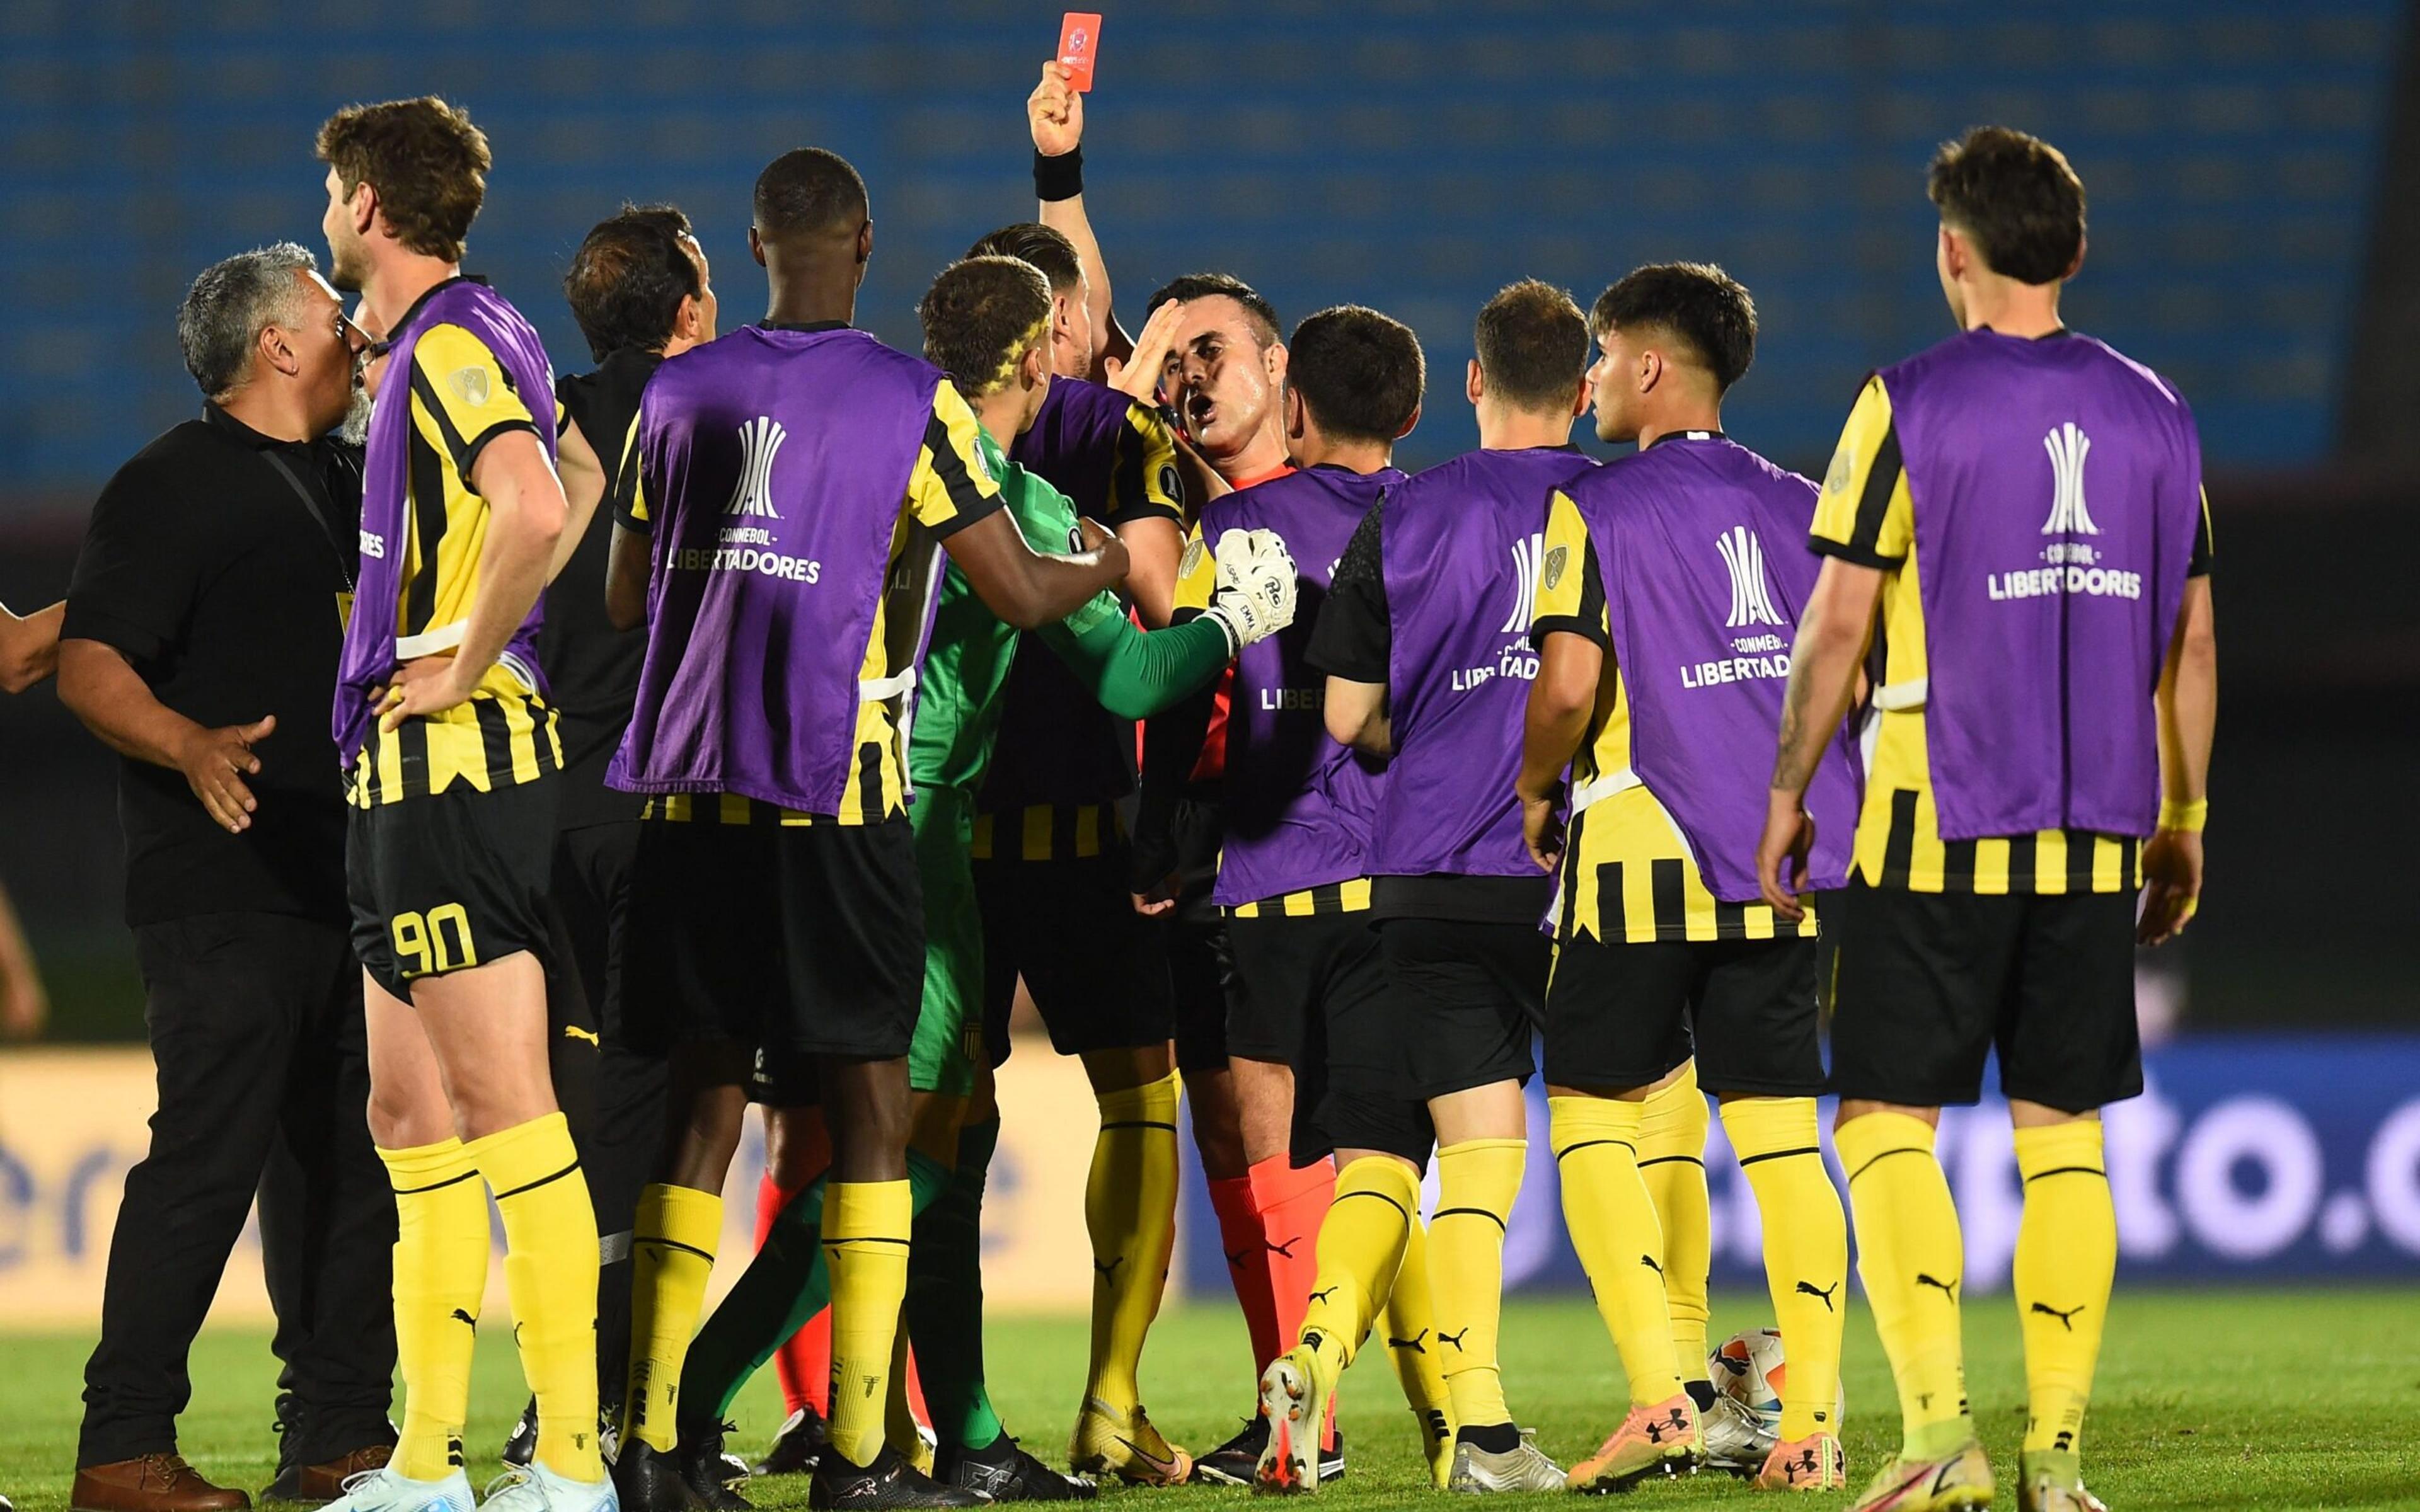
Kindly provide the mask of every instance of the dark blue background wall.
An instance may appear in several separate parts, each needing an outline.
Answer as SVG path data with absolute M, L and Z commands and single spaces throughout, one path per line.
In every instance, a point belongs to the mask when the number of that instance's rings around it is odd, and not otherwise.
M 1593 292 L 1640 260 L 1716 258 L 1753 287 L 1765 316 L 1760 363 L 1735 399 L 1732 430 L 1777 456 L 1819 467 L 1862 371 L 1944 333 L 1920 175 L 1934 142 L 1986 118 L 2041 131 L 2071 152 L 2093 195 L 2091 265 L 2071 297 L 2071 318 L 2170 373 L 2195 405 L 2216 466 L 2311 463 L 2328 450 L 2402 7 L 2390 0 L 1965 6 L 1876 3 L 1308 3 L 1108 6 L 1088 177 L 1128 323 L 1162 277 L 1211 265 L 1259 283 L 1288 316 L 1354 299 L 1411 320 L 1428 344 L 1437 393 L 1406 457 L 1431 461 L 1474 440 L 1457 388 L 1473 311 L 1497 285 L 1529 273 Z M 555 285 L 580 234 L 624 197 L 679 201 L 700 220 L 730 321 L 761 308 L 743 238 L 752 177 L 775 151 L 813 141 L 851 156 L 874 187 L 878 245 L 861 320 L 892 341 L 913 343 L 912 301 L 937 266 L 995 223 L 1031 213 L 1021 100 L 1057 37 L 1057 5 L 950 3 L 325 3 L 11 0 L 0 8 L 0 278 L 13 310 L 0 345 L 0 527 L 73 517 L 117 461 L 195 403 L 173 347 L 174 303 L 200 265 L 280 236 L 319 246 L 315 125 L 340 102 L 433 90 L 466 103 L 492 138 L 498 163 L 470 258 L 536 317 L 563 366 L 585 362 Z

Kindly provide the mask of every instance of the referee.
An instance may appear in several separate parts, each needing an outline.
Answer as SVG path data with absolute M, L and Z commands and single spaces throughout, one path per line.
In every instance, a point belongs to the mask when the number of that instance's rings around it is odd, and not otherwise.
M 353 400 L 359 339 L 307 250 L 287 242 L 224 260 L 196 279 L 178 316 L 182 354 L 208 403 L 122 466 L 98 499 L 70 586 L 57 668 L 61 701 L 122 758 L 118 803 L 128 856 L 127 918 L 133 929 L 159 1086 L 148 1154 L 129 1174 L 110 1253 L 100 1345 L 89 1361 L 72 1505 L 86 1512 L 218 1512 L 249 1504 L 244 1491 L 215 1487 L 177 1455 L 176 1419 L 191 1396 L 186 1360 L 257 1189 L 284 1384 L 282 1473 L 264 1499 L 327 1502 L 350 1473 L 383 1464 L 395 1433 L 387 1419 L 396 1349 L 388 1290 L 396 1211 L 368 1136 L 361 974 L 349 944 L 344 872 L 346 811 L 326 717 L 354 563 L 361 484 L 359 451 L 333 439 Z

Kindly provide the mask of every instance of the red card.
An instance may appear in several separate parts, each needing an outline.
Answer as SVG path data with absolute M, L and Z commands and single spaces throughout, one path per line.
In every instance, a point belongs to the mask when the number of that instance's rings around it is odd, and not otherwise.
M 1100 13 L 1064 12 L 1057 61 L 1070 71 L 1070 87 L 1077 92 L 1088 92 L 1093 88 L 1096 51 L 1102 19 Z

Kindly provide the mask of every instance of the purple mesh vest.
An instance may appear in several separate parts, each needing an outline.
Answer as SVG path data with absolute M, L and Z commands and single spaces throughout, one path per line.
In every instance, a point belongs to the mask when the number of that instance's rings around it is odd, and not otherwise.
M 801 332 L 746 327 L 664 363 L 646 387 L 639 430 L 641 477 L 653 528 L 648 646 L 630 724 L 607 777 L 612 786 L 638 793 L 729 792 L 817 814 L 837 813 L 853 762 L 860 702 L 889 694 L 859 682 L 893 560 L 908 485 L 931 418 L 940 370 L 849 328 Z M 884 625 L 892 670 L 916 666 L 936 602 L 930 591 L 893 598 L 914 623 Z
M 2155 829 L 2160 781 L 2153 697 L 2181 599 L 2199 519 L 2200 454 L 2187 404 L 2154 373 L 2088 336 L 2017 339 L 1981 330 L 1958 336 L 1880 374 L 1892 406 L 1910 493 L 1926 641 L 1925 724 L 1941 837 L 1950 841 L 2059 827 L 2145 837 Z
M 456 325 L 469 332 L 489 348 L 508 382 L 537 422 L 535 430 L 551 461 L 556 456 L 551 368 L 538 334 L 519 311 L 482 280 L 458 276 L 427 293 L 390 334 L 387 374 L 373 411 L 365 457 L 362 534 L 385 543 L 380 554 L 364 553 L 359 560 L 354 609 L 343 638 L 331 726 L 343 767 L 352 769 L 373 718 L 370 694 L 387 683 L 399 662 L 396 648 L 411 519 L 409 483 L 414 353 L 420 334 L 437 325 Z M 541 598 L 508 641 L 504 656 L 540 695 L 546 690 L 535 644 L 543 617 Z
M 1671 814 L 1707 887 L 1718 901 L 1746 903 L 1760 899 L 1755 862 L 1797 620 L 1817 578 L 1820 561 L 1802 548 L 1814 514 L 1816 486 L 1717 434 L 1679 432 L 1574 481 L 1566 490 L 1586 521 L 1602 575 L 1617 666 L 1629 702 L 1631 773 Z M 1808 870 L 1812 888 L 1825 891 L 1844 885 L 1860 798 L 1857 751 L 1843 729 L 1806 796 L 1818 836 Z M 1547 561 L 1549 577 L 1578 565 Z M 1622 774 L 1600 774 L 1599 783 L 1619 784 Z
M 1326 735 L 1322 714 L 1326 678 L 1306 658 L 1311 632 L 1338 562 L 1359 522 L 1387 488 L 1405 483 L 1405 474 L 1391 468 L 1365 475 L 1332 467 L 1313 467 L 1214 500 L 1202 512 L 1201 537 L 1210 550 L 1228 531 L 1262 529 L 1276 531 L 1296 562 L 1300 601 L 1289 627 L 1243 650 L 1235 664 L 1228 722 L 1222 799 L 1224 841 L 1213 902 L 1233 906 L 1368 874 L 1370 840 L 1381 786 L 1381 768 Z
M 1380 799 L 1370 870 L 1373 875 L 1450 874 L 1536 879 L 1540 874 L 1526 852 L 1514 790 L 1527 700 L 1538 661 L 1528 639 L 1549 491 L 1597 466 L 1575 448 L 1540 448 L 1515 451 L 1478 450 L 1420 472 L 1386 494 L 1380 529 L 1383 578 L 1390 628 L 1389 704 L 1393 748 Z

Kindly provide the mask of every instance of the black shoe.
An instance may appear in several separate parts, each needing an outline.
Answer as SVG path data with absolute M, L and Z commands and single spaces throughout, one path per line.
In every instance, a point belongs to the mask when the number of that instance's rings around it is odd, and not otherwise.
M 635 1437 L 624 1444 L 610 1473 L 622 1512 L 697 1512 L 706 1505 L 682 1472 L 682 1458 L 678 1450 L 666 1454 Z
M 272 1431 L 278 1436 L 279 1445 L 276 1478 L 281 1481 L 299 1465 L 298 1454 L 303 1435 L 302 1422 L 304 1410 L 295 1393 L 280 1392 L 275 1399 Z
M 1344 1439 L 1341 1427 L 1335 1429 L 1333 1444 L 1322 1446 L 1319 1458 L 1319 1479 L 1323 1484 L 1341 1479 L 1345 1472 Z
M 812 1508 L 964 1507 L 985 1504 L 985 1498 L 978 1492 L 938 1483 L 916 1471 L 901 1455 L 885 1445 L 869 1466 L 859 1467 L 835 1451 L 822 1456 L 812 1477 L 808 1505 Z
M 538 1431 L 536 1405 L 534 1396 L 527 1404 L 515 1427 L 505 1441 L 500 1453 L 501 1462 L 510 1468 L 526 1469 L 534 1458 Z
M 1093 1500 L 1098 1488 L 1091 1478 L 1061 1473 L 1022 1450 L 1017 1441 L 1003 1432 L 991 1446 L 977 1451 L 944 1447 L 936 1454 L 936 1479 L 943 1484 L 975 1491 L 995 1502 L 1054 1502 Z
M 761 1460 L 750 1467 L 750 1474 L 757 1477 L 811 1473 L 829 1444 L 825 1420 L 812 1405 L 803 1405 L 786 1418 Z
M 1250 1486 L 1259 1462 L 1267 1446 L 1270 1431 L 1266 1418 L 1257 1414 L 1246 1420 L 1242 1429 L 1224 1443 L 1196 1458 L 1191 1479 L 1196 1484 Z
M 752 1504 L 741 1495 L 738 1488 L 746 1483 L 746 1465 L 723 1451 L 724 1436 L 736 1428 L 731 1423 L 718 1423 L 707 1428 L 684 1435 L 675 1452 L 682 1478 L 703 1506 L 714 1512 L 752 1512 Z

